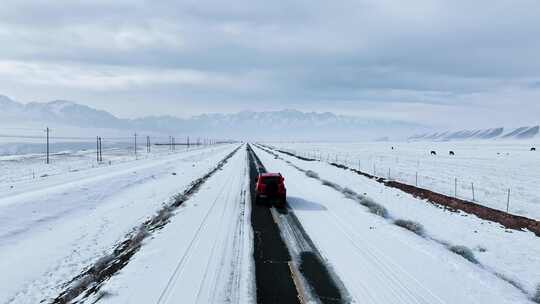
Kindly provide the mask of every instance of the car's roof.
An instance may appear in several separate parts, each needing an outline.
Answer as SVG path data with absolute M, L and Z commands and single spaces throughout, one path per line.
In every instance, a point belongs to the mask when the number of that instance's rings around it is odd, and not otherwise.
M 279 173 L 261 173 L 260 176 L 265 177 L 274 177 L 281 176 L 281 174 Z

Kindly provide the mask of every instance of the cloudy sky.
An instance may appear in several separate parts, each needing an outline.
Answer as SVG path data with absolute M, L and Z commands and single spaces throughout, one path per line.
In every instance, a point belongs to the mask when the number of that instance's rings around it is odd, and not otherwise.
M 540 3 L 536 0 L 450 0 L 374 1 L 354 0 L 332 1 L 305 0 L 289 1 L 218 1 L 195 0 L 173 1 L 99 0 L 87 1 L 3 0 L 0 12 L 0 93 L 24 102 L 60 99 L 72 100 L 109 111 L 121 117 L 170 114 L 184 117 L 205 112 L 234 112 L 242 110 L 272 110 L 290 108 L 313 111 L 330 111 L 374 118 L 396 119 L 450 127 L 540 124 Z

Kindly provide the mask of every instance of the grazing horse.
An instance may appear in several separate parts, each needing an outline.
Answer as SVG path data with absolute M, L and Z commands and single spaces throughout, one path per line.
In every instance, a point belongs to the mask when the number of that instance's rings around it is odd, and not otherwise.
M 431 151 L 430 154 L 433 155 L 437 155 L 436 151 Z
M 455 154 L 455 152 L 453 151 L 449 151 L 449 155 L 452 156 L 456 155 Z
M 529 150 L 532 151 L 536 151 L 536 149 L 537 148 L 533 147 Z

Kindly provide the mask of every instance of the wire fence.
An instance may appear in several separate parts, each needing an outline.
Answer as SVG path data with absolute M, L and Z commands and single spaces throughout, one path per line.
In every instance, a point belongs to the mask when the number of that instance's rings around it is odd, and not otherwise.
M 469 178 L 452 174 L 452 172 L 445 172 L 445 168 L 440 168 L 436 175 L 431 173 L 438 167 L 435 161 L 425 164 L 420 160 L 402 159 L 398 157 L 374 154 L 364 158 L 349 152 L 333 153 L 320 150 L 298 150 L 287 148 L 279 148 L 285 151 L 307 158 L 316 159 L 323 162 L 339 164 L 377 177 L 410 185 L 440 193 L 452 197 L 488 206 L 508 213 L 512 212 L 513 197 L 517 194 L 512 189 L 512 183 L 504 184 L 503 180 L 496 183 L 475 181 Z M 423 170 L 429 172 L 427 175 Z

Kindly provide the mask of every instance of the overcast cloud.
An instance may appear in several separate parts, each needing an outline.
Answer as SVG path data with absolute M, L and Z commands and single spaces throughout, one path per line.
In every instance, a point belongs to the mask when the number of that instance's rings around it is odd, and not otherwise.
M 241 110 L 267 110 L 289 108 L 352 114 L 369 117 L 399 119 L 449 127 L 540 124 L 540 2 L 535 0 L 507 1 L 391 1 L 387 0 L 369 1 L 216 1 L 40 1 L 3 0 L 0 14 L 0 93 L 24 102 L 57 99 L 73 100 L 107 110 L 121 117 L 167 114 L 182 116 L 208 112 L 233 112 Z

